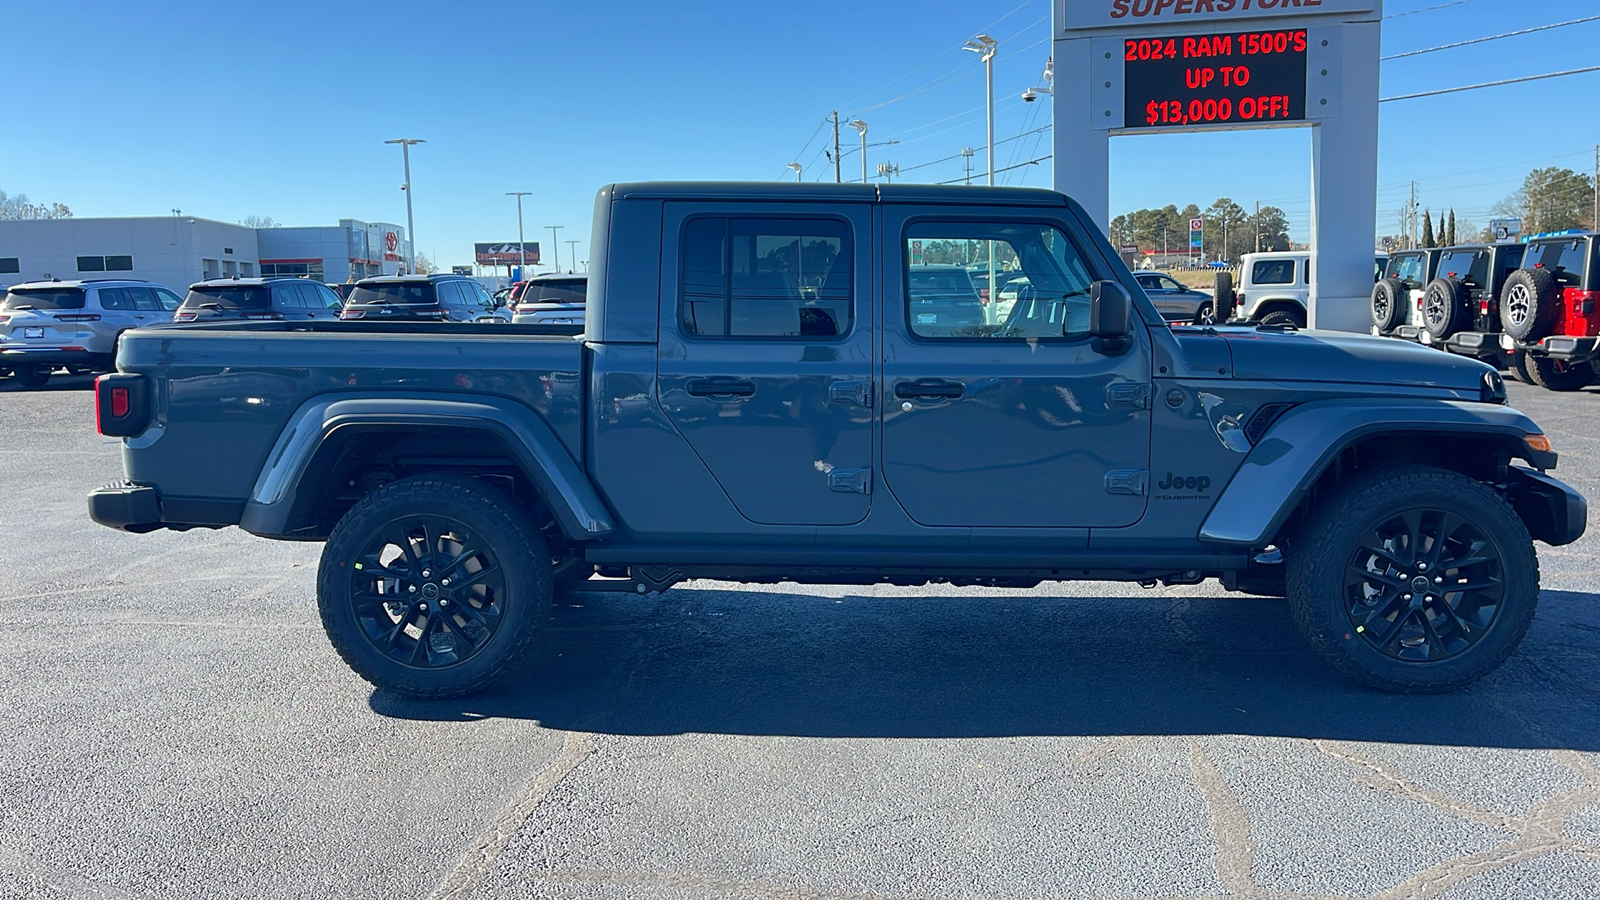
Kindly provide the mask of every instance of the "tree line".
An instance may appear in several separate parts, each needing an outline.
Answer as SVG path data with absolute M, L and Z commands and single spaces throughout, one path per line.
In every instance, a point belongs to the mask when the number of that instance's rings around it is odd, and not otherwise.
M 1232 264 L 1246 252 L 1291 249 L 1288 218 L 1281 208 L 1262 205 L 1257 212 L 1250 212 L 1230 198 L 1222 197 L 1203 210 L 1192 202 L 1181 209 L 1172 204 L 1159 208 L 1139 209 L 1111 219 L 1108 237 L 1117 248 L 1136 246 L 1140 253 L 1163 252 L 1183 254 L 1189 252 L 1189 221 L 1198 218 L 1204 221 L 1202 256 L 1207 260 L 1224 260 Z
M 69 207 L 61 203 L 41 204 L 31 203 L 26 194 L 10 195 L 0 189 L 0 220 L 51 219 L 70 218 L 73 214 Z

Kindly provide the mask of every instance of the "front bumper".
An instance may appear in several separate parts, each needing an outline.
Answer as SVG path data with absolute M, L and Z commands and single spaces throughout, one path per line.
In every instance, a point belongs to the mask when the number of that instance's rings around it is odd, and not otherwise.
M 1581 537 L 1586 530 L 1587 506 L 1585 498 L 1570 486 L 1541 472 L 1512 465 L 1508 471 L 1507 498 L 1527 526 L 1532 537 L 1554 546 L 1569 544 Z
M 1507 351 L 1523 350 L 1534 356 L 1546 357 L 1567 362 L 1588 362 L 1600 354 L 1600 337 L 1581 337 L 1557 335 L 1544 338 L 1536 342 L 1525 342 L 1517 341 L 1508 335 L 1501 335 L 1499 339 L 1501 348 Z

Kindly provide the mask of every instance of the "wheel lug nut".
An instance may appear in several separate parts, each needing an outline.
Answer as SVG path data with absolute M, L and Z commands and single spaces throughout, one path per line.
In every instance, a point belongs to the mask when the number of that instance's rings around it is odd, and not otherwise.
M 1428 567 L 1424 562 L 1419 565 L 1419 570 L 1426 571 Z
M 441 607 L 445 607 L 449 605 L 448 599 L 441 599 L 440 604 Z
M 1407 600 L 1411 600 L 1413 595 L 1408 593 L 1403 596 L 1403 599 Z
M 411 593 L 416 593 L 418 588 L 414 585 L 410 585 L 407 590 Z
M 447 577 L 441 579 L 441 585 L 448 586 L 452 581 Z
M 1442 583 L 1442 576 L 1437 576 L 1433 579 L 1435 583 Z
M 424 603 L 420 604 L 419 607 L 420 611 L 424 612 L 428 611 L 428 604 L 424 602 Z
M 431 577 L 431 573 L 429 569 L 423 569 L 421 574 L 425 578 Z

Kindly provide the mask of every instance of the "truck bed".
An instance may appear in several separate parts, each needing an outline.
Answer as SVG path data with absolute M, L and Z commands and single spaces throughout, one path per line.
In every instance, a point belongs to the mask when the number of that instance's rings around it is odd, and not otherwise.
M 295 412 L 314 398 L 335 398 L 343 392 L 379 397 L 386 391 L 501 398 L 529 408 L 546 421 L 575 460 L 581 460 L 582 344 L 575 327 L 413 322 L 321 322 L 291 323 L 265 321 L 148 328 L 127 332 L 120 338 L 118 370 L 146 375 L 151 381 L 154 427 L 124 445 L 127 478 L 140 483 L 183 483 L 186 498 L 242 506 L 275 443 Z M 186 427 L 166 430 L 169 420 Z M 136 452 L 160 444 L 159 452 Z

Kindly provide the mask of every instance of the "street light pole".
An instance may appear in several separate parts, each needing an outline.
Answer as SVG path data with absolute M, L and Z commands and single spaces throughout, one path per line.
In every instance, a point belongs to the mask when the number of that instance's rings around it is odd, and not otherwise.
M 859 132 L 862 144 L 862 158 L 861 162 L 862 172 L 862 184 L 868 183 L 868 174 L 866 153 L 868 125 L 862 120 L 858 118 L 849 123 L 851 127 L 856 128 Z
M 797 183 L 802 181 L 802 165 L 797 162 L 792 162 L 787 165 L 787 168 L 794 170 L 796 174 Z
M 569 246 L 570 251 L 569 255 L 575 266 L 577 263 L 577 259 L 576 246 L 582 241 L 575 239 L 571 240 L 565 241 Z
M 558 233 L 559 229 L 564 228 L 564 226 L 546 226 L 552 233 L 552 249 L 555 255 L 554 264 L 556 271 L 560 272 L 559 259 L 559 246 Z
M 426 142 L 422 139 L 404 139 L 385 140 L 385 144 L 400 144 L 402 148 L 404 165 L 405 181 L 402 188 L 406 193 L 407 204 L 408 264 L 408 273 L 415 274 L 415 254 L 416 240 L 412 204 L 412 191 L 409 170 L 409 146 Z
M 963 49 L 979 53 L 986 70 L 987 98 L 986 106 L 987 114 L 987 136 L 988 184 L 992 186 L 994 182 L 994 122 L 993 77 L 992 62 L 997 52 L 997 42 L 989 36 L 981 34 L 963 44 Z
M 840 154 L 839 121 L 839 115 L 836 109 L 832 113 L 834 145 L 834 158 L 836 179 L 836 183 L 842 183 L 842 174 Z M 1600 153 L 1600 149 L 1597 149 L 1597 153 Z
M 526 279 L 526 253 L 524 235 L 522 204 L 522 197 L 532 194 L 532 192 L 506 192 L 506 196 L 515 196 L 517 200 L 519 231 L 519 250 L 520 268 L 525 271 L 521 273 Z

